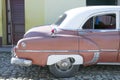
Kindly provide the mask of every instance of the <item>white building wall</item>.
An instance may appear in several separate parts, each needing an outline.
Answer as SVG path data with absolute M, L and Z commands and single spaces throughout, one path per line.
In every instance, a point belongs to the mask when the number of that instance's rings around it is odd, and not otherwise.
M 86 0 L 45 0 L 45 24 L 51 24 L 55 22 L 61 14 L 67 10 L 78 7 L 85 6 L 86 6 Z

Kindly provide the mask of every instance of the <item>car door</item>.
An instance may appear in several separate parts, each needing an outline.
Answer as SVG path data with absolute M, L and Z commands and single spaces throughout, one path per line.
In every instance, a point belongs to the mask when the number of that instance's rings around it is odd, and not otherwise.
M 119 27 L 118 25 L 120 24 L 117 23 L 118 19 L 118 12 L 103 12 L 101 13 L 95 14 L 88 18 L 85 23 L 82 27 L 82 30 L 79 30 L 79 37 L 80 35 L 79 42 L 79 48 L 80 54 L 82 54 L 84 58 L 84 60 L 85 62 L 90 64 L 99 63 L 111 63 L 119 61 L 117 59 L 119 48 L 119 32 L 118 27 Z

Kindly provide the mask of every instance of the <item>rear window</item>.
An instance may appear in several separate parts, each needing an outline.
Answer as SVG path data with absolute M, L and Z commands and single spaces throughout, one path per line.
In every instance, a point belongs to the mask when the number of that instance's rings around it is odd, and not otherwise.
M 65 19 L 67 15 L 65 14 L 63 14 L 63 15 L 59 17 L 59 18 L 55 23 L 55 25 L 59 26 L 64 20 Z

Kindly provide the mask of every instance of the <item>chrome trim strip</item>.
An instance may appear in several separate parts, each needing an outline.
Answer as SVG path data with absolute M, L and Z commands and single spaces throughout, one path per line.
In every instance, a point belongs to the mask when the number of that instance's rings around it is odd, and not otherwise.
M 108 32 L 119 31 L 119 29 L 106 29 L 108 30 L 100 29 L 79 29 L 79 31 L 78 29 L 79 33 L 84 32 Z
M 65 52 L 118 52 L 118 50 L 114 50 L 113 48 L 113 50 L 109 49 L 102 49 L 100 50 L 18 50 L 18 52 L 36 52 L 34 53 L 41 52 L 45 52 L 43 53 L 47 52 L 51 52 L 49 53 L 56 52 L 62 52 L 60 53 Z
M 117 63 L 113 62 L 106 62 L 102 63 L 101 61 L 101 63 L 97 63 L 97 65 L 120 65 L 120 63 L 116 62 Z
M 101 49 L 102 52 L 118 52 L 120 50 L 114 49 Z
M 95 52 L 93 57 L 91 61 L 86 62 L 85 64 L 94 64 L 98 62 L 96 61 L 98 61 L 100 56 L 100 52 Z
M 36 52 L 45 52 L 43 53 L 47 52 L 51 52 L 49 53 L 54 52 L 71 52 L 73 51 L 65 50 L 18 50 L 18 52 L 32 52 L 30 53 L 34 52 L 38 53 Z
M 96 63 L 98 60 L 100 56 L 100 53 L 99 52 L 95 52 L 94 55 L 93 60 L 92 58 L 91 63 Z

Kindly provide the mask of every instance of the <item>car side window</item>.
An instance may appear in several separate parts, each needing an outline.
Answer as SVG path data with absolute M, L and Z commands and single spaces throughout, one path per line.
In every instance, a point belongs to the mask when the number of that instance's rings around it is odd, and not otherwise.
M 105 15 L 100 15 L 92 17 L 91 18 L 87 20 L 83 27 L 83 29 L 116 29 L 116 14 L 107 14 Z

